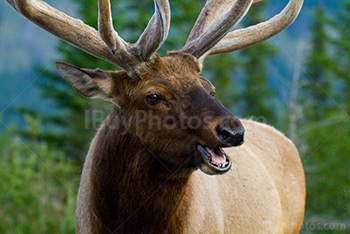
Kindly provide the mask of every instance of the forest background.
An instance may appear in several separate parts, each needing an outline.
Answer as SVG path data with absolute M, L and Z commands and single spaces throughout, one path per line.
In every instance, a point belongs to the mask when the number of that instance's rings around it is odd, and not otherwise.
M 211 80 L 216 87 L 218 99 L 234 113 L 242 118 L 251 118 L 275 126 L 291 139 L 298 147 L 305 170 L 307 185 L 306 214 L 302 233 L 350 233 L 350 33 L 350 0 L 333 1 L 329 0 L 310 0 L 305 2 L 299 18 L 285 31 L 265 42 L 233 53 L 207 57 L 202 75 Z M 87 68 L 117 69 L 116 67 L 86 54 L 59 40 L 17 14 L 5 1 L 0 1 L 0 186 L 0 233 L 74 233 L 76 199 L 84 157 L 99 124 L 112 108 L 111 104 L 102 101 L 85 99 L 76 93 L 58 74 L 54 68 L 54 61 L 62 61 Z M 126 41 L 135 41 L 142 31 L 153 13 L 153 2 L 131 0 L 112 3 L 115 24 L 118 31 Z M 159 52 L 163 57 L 167 50 L 181 49 L 205 1 L 191 0 L 170 1 L 172 12 L 171 29 L 167 40 Z M 51 0 L 47 2 L 70 15 L 81 19 L 89 25 L 97 27 L 97 0 Z M 271 17 L 282 9 L 287 2 L 270 0 L 253 6 L 239 27 L 255 24 Z

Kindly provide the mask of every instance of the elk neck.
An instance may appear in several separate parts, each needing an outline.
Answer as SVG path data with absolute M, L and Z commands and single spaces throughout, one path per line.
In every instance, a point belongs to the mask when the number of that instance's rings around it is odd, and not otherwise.
M 167 227 L 177 225 L 176 220 L 171 217 L 174 214 L 181 203 L 190 175 L 189 171 L 179 173 L 176 168 L 162 162 L 140 142 L 138 138 L 123 125 L 121 123 L 117 128 L 113 127 L 119 120 L 118 110 L 116 107 L 113 112 L 108 116 L 104 122 L 91 146 L 94 152 L 90 155 L 92 161 L 91 166 L 90 181 L 93 193 L 91 197 L 91 204 L 95 214 L 102 223 L 111 231 L 117 233 L 164 233 Z

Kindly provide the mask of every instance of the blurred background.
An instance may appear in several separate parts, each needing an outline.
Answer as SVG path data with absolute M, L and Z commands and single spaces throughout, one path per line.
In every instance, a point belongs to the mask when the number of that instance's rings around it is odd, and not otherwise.
M 210 56 L 205 61 L 203 75 L 212 81 L 216 88 L 218 98 L 234 113 L 242 118 L 252 118 L 274 126 L 286 134 L 298 147 L 305 169 L 307 184 L 306 215 L 302 233 L 350 233 L 350 21 L 350 0 L 306 0 L 298 18 L 289 28 L 266 42 L 229 54 Z M 0 233 L 74 233 L 76 199 L 84 157 L 99 124 L 112 108 L 111 104 L 102 101 L 85 99 L 76 93 L 57 73 L 54 66 L 54 61 L 62 61 L 86 68 L 119 69 L 112 65 L 88 55 L 59 40 L 16 13 L 5 1 L 0 1 L 0 193 Z M 153 1 L 112 1 L 115 28 L 126 41 L 135 42 L 153 13 Z M 159 52 L 163 57 L 170 50 L 181 50 L 205 0 L 177 0 L 170 1 L 172 12 L 171 29 L 167 41 Z M 97 21 L 97 0 L 49 0 L 48 3 L 74 17 L 79 18 L 90 25 L 96 27 Z M 245 27 L 267 19 L 281 11 L 288 1 L 267 1 L 253 6 L 239 27 Z

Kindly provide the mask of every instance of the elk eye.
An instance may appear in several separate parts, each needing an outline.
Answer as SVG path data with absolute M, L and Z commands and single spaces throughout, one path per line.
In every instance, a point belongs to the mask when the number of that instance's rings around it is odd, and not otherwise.
M 160 96 L 156 94 L 150 94 L 152 95 L 148 95 L 146 98 L 147 102 L 151 105 L 154 105 L 160 102 L 161 100 Z
M 216 93 L 214 92 L 209 93 L 212 95 L 210 96 L 215 96 Z

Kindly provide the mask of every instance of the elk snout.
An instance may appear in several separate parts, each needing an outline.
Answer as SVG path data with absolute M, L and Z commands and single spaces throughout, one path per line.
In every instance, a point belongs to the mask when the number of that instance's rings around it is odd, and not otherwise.
M 239 146 L 243 144 L 244 142 L 244 134 L 245 130 L 243 126 L 240 121 L 236 118 L 231 118 L 233 119 L 227 119 L 223 121 L 219 121 L 221 122 L 215 127 L 215 131 L 217 135 L 217 139 L 222 143 L 228 146 Z

